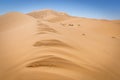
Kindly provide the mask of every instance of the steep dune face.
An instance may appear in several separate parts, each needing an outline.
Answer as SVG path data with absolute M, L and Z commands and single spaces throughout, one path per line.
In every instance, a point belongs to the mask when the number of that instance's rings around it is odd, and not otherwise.
M 120 66 L 119 62 L 120 58 L 120 49 L 119 51 L 120 43 L 120 25 L 118 24 L 113 21 L 101 20 L 82 18 L 73 17 L 75 18 L 68 17 L 68 19 L 59 20 L 55 22 L 51 22 L 50 20 L 52 20 L 56 18 L 55 16 L 48 16 L 41 17 L 44 13 L 39 11 L 40 15 L 33 18 L 33 17 L 19 13 L 15 14 L 14 14 L 7 17 L 15 16 L 14 18 L 17 22 L 5 19 L 3 23 L 10 22 L 11 28 L 8 27 L 10 26 L 3 25 L 2 27 L 6 26 L 6 29 L 1 32 L 0 33 L 0 39 L 1 37 L 0 44 L 1 44 L 0 49 L 0 54 L 1 52 L 0 59 L 0 79 L 3 80 L 119 80 L 120 78 L 120 69 L 119 71 Z M 53 12 L 51 12 L 51 15 L 54 15 Z
M 9 13 L 4 15 L 0 17 L 0 46 L 1 44 L 0 49 L 0 54 L 1 52 L 0 60 L 1 58 L 0 63 L 1 63 L 0 66 L 1 70 L 0 68 L 0 77 L 4 76 L 2 75 L 8 72 L 4 70 L 6 70 L 9 69 L 11 65 L 16 64 L 18 64 L 14 62 L 17 60 L 18 60 L 19 53 L 23 52 L 22 51 L 21 45 L 27 44 L 26 43 L 26 39 L 28 39 L 30 34 L 31 34 L 35 33 L 30 31 L 35 28 L 32 28 L 33 25 L 36 25 L 36 21 L 38 21 L 30 16 L 20 13 L 16 12 L 11 12 L 13 13 Z M 28 49 L 23 46 L 22 47 L 26 49 Z M 4 78 L 2 79 L 1 77 L 0 79 L 4 80 Z M 16 51 L 20 50 L 19 51 L 19 52 Z M 9 78 L 8 80 L 10 80 Z

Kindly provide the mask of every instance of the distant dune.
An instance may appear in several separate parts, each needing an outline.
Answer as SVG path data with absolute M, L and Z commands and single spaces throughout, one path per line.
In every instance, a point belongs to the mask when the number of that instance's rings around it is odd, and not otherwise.
M 46 10 L 48 9 L 45 10 L 37 11 L 29 13 L 27 14 L 31 16 L 32 16 L 37 19 L 41 19 L 51 22 L 56 22 L 61 21 L 72 18 L 73 17 L 68 15 L 68 14 L 62 12 L 58 12 L 51 10 Z
M 120 80 L 120 62 L 119 64 L 120 58 L 120 20 L 102 20 L 86 18 L 78 17 L 74 17 L 62 12 L 59 12 L 51 10 L 40 10 L 42 11 L 37 11 L 26 14 L 24 14 L 17 12 L 13 12 L 5 14 L 0 16 L 0 54 L 1 52 L 0 59 L 0 80 Z

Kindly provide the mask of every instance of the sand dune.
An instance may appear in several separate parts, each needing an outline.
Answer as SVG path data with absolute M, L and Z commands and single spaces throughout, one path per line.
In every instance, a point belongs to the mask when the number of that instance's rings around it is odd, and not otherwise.
M 119 64 L 120 56 L 120 48 L 119 50 L 120 44 L 120 27 L 119 20 L 114 21 L 110 20 L 101 20 L 93 19 L 78 17 L 74 17 L 69 15 L 65 13 L 58 12 L 51 10 L 43 10 L 41 11 L 37 11 L 26 14 L 18 13 L 19 12 L 14 12 L 3 15 L 0 16 L 0 54 L 1 52 L 0 61 L 0 80 L 120 80 L 120 62 Z
M 72 18 L 72 16 L 70 16 L 67 14 L 62 12 L 58 12 L 51 10 L 46 9 L 46 10 L 37 11 L 29 13 L 27 14 L 29 15 L 35 17 L 33 18 L 41 19 L 51 22 L 57 22 L 65 20 Z

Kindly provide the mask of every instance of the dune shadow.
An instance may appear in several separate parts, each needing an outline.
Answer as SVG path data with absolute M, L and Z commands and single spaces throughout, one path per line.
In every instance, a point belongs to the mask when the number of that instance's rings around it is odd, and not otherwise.
M 33 44 L 34 47 L 44 47 L 42 46 L 47 47 L 62 47 L 73 48 L 71 46 L 59 40 L 53 39 L 47 39 L 49 40 L 44 40 L 38 41 Z
M 38 32 L 37 30 L 38 33 L 36 34 L 45 34 L 49 32 L 53 33 L 57 33 L 59 32 L 54 29 L 49 27 L 49 25 L 43 24 L 42 23 L 37 25 L 40 27 L 37 28 Z
M 46 67 L 50 67 L 48 68 L 52 67 L 56 68 L 60 68 L 71 69 L 69 70 L 74 69 L 79 69 L 80 67 L 80 66 L 76 64 L 71 61 L 64 58 L 59 57 L 52 55 L 49 55 L 41 57 L 43 58 L 45 59 L 38 60 L 31 63 L 26 66 L 28 68 L 35 68 Z M 46 58 L 44 58 L 44 57 L 45 57 Z

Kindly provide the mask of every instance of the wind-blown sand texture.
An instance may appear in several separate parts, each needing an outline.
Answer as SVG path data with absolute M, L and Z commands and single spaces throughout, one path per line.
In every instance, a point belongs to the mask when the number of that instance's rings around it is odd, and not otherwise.
M 0 80 L 120 80 L 120 20 L 101 20 L 85 18 L 71 16 L 65 13 L 58 12 L 50 10 L 43 10 L 41 11 L 37 11 L 26 14 L 24 14 L 17 12 L 13 12 L 5 14 L 0 16 L 0 54 L 1 52 L 0 59 Z

